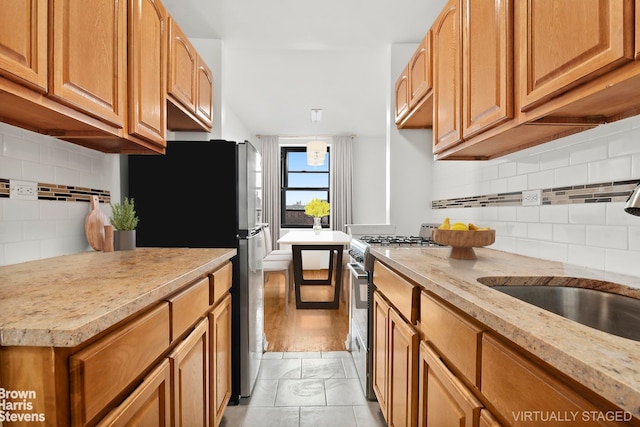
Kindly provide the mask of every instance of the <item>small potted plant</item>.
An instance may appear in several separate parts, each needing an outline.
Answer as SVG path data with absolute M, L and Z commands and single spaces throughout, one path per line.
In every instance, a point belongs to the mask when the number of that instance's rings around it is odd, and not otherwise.
M 110 222 L 114 228 L 114 237 L 113 241 L 115 250 L 126 250 L 135 249 L 136 245 L 136 233 L 135 229 L 140 219 L 137 217 L 134 205 L 134 199 L 125 197 L 123 204 L 110 204 L 112 211 L 112 215 L 110 218 Z
M 313 198 L 305 207 L 305 214 L 309 216 L 313 217 L 313 229 L 315 234 L 319 234 L 322 228 L 321 223 L 321 219 L 326 216 L 330 215 L 330 205 L 327 201 L 321 200 L 317 198 Z

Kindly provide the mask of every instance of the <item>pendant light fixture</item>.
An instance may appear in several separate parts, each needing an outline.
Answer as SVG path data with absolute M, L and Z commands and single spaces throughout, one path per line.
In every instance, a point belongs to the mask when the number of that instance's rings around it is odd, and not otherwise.
M 307 164 L 313 166 L 320 166 L 324 164 L 325 155 L 327 150 L 327 146 L 325 142 L 320 140 L 314 140 L 306 143 Z
M 327 150 L 327 145 L 324 141 L 318 140 L 312 140 L 306 144 L 307 164 L 311 166 L 320 166 L 324 164 L 325 155 Z M 316 123 L 321 121 L 322 113 L 322 109 L 311 109 L 311 122 Z

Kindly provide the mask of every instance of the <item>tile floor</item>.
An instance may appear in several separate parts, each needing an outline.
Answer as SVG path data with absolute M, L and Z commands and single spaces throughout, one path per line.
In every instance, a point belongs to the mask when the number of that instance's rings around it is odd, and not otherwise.
M 264 356 L 257 381 L 251 398 L 242 398 L 239 405 L 228 406 L 221 423 L 221 427 L 267 427 L 271 426 L 286 427 L 324 427 L 365 427 L 386 426 L 378 404 L 365 399 L 350 353 L 345 351 L 332 352 L 266 352 Z

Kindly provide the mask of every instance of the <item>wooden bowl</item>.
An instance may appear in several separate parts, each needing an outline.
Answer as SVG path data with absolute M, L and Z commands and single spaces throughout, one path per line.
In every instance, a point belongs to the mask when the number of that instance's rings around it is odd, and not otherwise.
M 473 247 L 480 247 L 490 245 L 495 242 L 495 230 L 452 230 L 432 229 L 432 239 L 439 244 L 451 246 L 450 258 L 468 260 L 477 259 Z

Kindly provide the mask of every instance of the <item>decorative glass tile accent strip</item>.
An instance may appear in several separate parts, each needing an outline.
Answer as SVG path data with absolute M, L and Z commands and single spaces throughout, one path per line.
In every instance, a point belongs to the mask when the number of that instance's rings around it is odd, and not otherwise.
M 556 205 L 582 203 L 625 202 L 638 184 L 640 180 L 621 181 L 551 188 L 542 190 L 542 205 Z M 436 200 L 432 201 L 432 209 L 462 208 L 496 206 L 522 206 L 522 191 L 514 192 L 492 194 L 450 199 Z
M 91 196 L 95 195 L 99 197 L 99 202 L 106 203 L 110 203 L 110 192 L 107 190 L 94 189 L 85 187 L 60 185 L 43 183 L 38 183 L 38 200 L 49 200 L 75 202 L 89 202 Z M 10 180 L 6 179 L 0 178 L 0 198 L 10 198 Z

